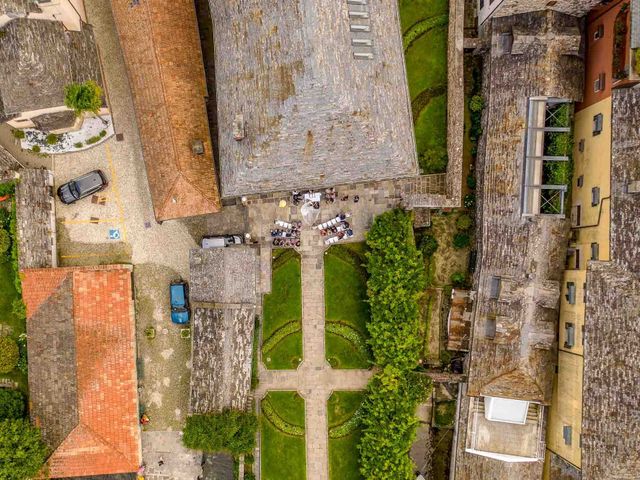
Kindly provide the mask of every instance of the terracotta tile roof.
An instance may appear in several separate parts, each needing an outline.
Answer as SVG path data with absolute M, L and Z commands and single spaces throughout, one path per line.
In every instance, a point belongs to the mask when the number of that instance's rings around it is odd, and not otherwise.
M 141 455 L 135 355 L 135 329 L 132 297 L 131 268 L 124 266 L 100 266 L 92 267 L 24 270 L 23 294 L 27 309 L 27 329 L 29 337 L 29 356 L 35 359 L 41 354 L 49 364 L 75 357 L 75 387 L 62 388 L 62 393 L 56 393 L 55 376 L 47 376 L 43 371 L 48 369 L 46 364 L 37 360 L 30 364 L 31 415 L 33 422 L 42 428 L 45 440 L 53 451 L 48 463 L 51 477 L 56 478 L 135 472 L 141 463 Z M 56 404 L 73 403 L 76 411 L 63 417 L 67 425 L 57 425 L 51 413 L 65 412 L 65 406 Z M 70 307 L 58 308 L 70 294 L 73 300 Z M 70 323 L 74 326 L 70 332 L 62 332 L 64 326 Z M 62 432 L 64 439 L 53 434 Z M 70 286 L 64 291 L 63 285 Z
M 211 142 L 205 99 L 207 91 L 194 3 L 190 0 L 174 0 L 169 8 L 162 2 L 143 0 L 133 6 L 131 0 L 112 0 L 111 5 L 127 67 L 136 111 L 155 214 L 158 220 L 164 220 L 218 212 L 221 208 Z M 204 146 L 204 155 L 193 155 L 191 143 L 200 139 Z

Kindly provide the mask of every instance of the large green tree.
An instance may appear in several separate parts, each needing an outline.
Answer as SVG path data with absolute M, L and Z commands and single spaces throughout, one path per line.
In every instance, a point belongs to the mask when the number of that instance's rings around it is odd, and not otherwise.
M 65 104 L 68 108 L 73 109 L 78 116 L 85 112 L 90 112 L 97 114 L 101 107 L 103 102 L 103 92 L 101 87 L 93 80 L 89 80 L 83 83 L 73 83 L 65 87 Z
M 47 449 L 42 440 L 40 430 L 32 426 L 27 420 L 6 420 L 0 421 L 0 477 L 4 480 L 22 480 L 32 478 L 37 475 L 43 466 L 47 456 Z

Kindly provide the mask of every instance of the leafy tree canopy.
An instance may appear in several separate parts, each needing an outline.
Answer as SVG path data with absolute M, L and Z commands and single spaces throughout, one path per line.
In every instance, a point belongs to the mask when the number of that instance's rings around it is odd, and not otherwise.
M 23 394 L 19 391 L 6 388 L 0 388 L 0 420 L 11 419 L 18 419 L 23 418 L 25 411 L 25 404 Z
M 85 112 L 98 113 L 102 105 L 103 90 L 94 80 L 89 80 L 81 84 L 73 83 L 65 87 L 65 104 L 68 108 L 73 109 L 78 116 Z
M 40 430 L 34 427 L 26 420 L 20 419 L 16 420 L 6 420 L 0 421 L 0 478 L 7 480 L 22 480 L 35 477 L 43 466 L 47 456 L 47 449 L 42 440 Z

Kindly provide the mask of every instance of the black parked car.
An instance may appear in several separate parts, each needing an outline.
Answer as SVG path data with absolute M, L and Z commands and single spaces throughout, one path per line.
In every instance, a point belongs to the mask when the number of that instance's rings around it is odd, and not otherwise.
M 78 200 L 96 193 L 104 189 L 108 186 L 108 181 L 104 173 L 100 170 L 94 170 L 83 175 L 62 185 L 58 188 L 57 193 L 61 201 L 65 204 L 70 204 L 75 202 Z

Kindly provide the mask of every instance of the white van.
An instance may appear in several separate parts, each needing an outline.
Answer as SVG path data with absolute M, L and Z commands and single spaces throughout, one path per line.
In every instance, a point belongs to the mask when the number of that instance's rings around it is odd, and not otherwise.
M 229 235 L 227 236 L 204 237 L 201 244 L 202 248 L 219 248 L 226 247 L 230 245 L 239 245 L 243 243 L 242 237 L 238 235 Z

